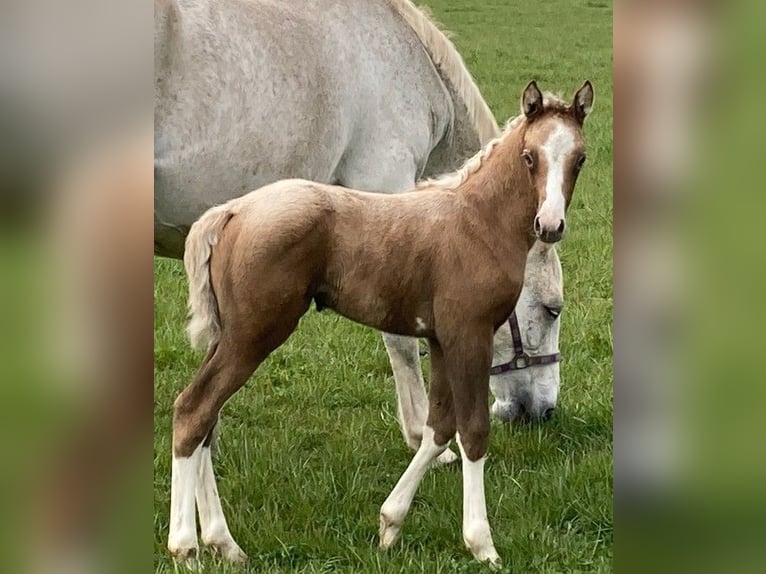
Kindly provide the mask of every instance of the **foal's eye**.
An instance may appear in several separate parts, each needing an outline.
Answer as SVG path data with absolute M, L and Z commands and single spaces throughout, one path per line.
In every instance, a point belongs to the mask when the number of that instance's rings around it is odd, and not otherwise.
M 527 149 L 522 152 L 522 156 L 528 168 L 533 168 L 534 164 L 534 160 L 531 154 Z
M 560 315 L 563 309 L 563 307 L 559 306 L 552 306 L 544 305 L 544 307 L 547 313 L 554 319 L 558 318 Z
M 582 155 L 578 160 L 576 166 L 578 170 L 582 169 L 582 168 L 584 165 L 586 160 L 586 156 L 584 155 Z

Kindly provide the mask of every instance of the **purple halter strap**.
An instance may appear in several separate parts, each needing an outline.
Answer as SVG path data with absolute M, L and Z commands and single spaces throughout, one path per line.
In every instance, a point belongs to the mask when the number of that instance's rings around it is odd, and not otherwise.
M 552 364 L 562 361 L 560 352 L 547 355 L 542 355 L 530 356 L 524 350 L 519 326 L 515 311 L 509 317 L 508 322 L 511 332 L 514 351 L 514 356 L 510 361 L 490 367 L 490 375 L 496 375 L 516 370 L 521 370 L 532 366 Z

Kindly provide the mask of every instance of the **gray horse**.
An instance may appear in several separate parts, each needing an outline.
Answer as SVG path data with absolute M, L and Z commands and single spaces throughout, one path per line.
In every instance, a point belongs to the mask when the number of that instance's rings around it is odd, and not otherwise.
M 282 178 L 301 178 L 375 192 L 396 193 L 414 188 L 416 180 L 452 171 L 501 131 L 454 46 L 431 20 L 407 0 L 329 0 L 295 3 L 266 0 L 155 0 L 155 253 L 180 259 L 189 227 L 208 208 Z M 527 369 L 513 359 L 519 347 L 529 352 L 557 358 L 559 315 L 563 301 L 560 265 L 554 248 L 531 250 L 524 289 L 519 303 L 517 336 L 505 324 L 497 334 L 495 358 L 512 367 L 492 376 L 493 413 L 508 420 L 524 412 L 536 417 L 549 416 L 556 404 L 560 376 L 556 360 Z M 394 373 L 402 431 L 409 448 L 418 449 L 428 410 L 416 339 L 383 334 Z M 440 463 L 456 459 L 449 449 L 440 456 Z

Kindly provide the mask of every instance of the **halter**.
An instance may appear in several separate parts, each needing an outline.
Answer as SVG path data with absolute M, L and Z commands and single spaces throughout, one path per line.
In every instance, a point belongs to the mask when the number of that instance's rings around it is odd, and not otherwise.
M 508 322 L 511 332 L 514 350 L 514 356 L 510 361 L 490 367 L 490 375 L 496 375 L 512 371 L 525 369 L 532 366 L 553 364 L 561 361 L 561 353 L 557 352 L 552 354 L 530 356 L 524 351 L 518 322 L 515 311 L 509 317 Z

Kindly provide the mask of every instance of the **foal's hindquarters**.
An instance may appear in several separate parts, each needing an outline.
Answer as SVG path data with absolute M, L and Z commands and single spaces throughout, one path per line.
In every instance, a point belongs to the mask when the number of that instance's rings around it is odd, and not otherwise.
M 174 402 L 173 431 L 173 451 L 170 524 L 168 546 L 171 553 L 179 559 L 195 558 L 197 551 L 195 500 L 199 512 L 201 537 L 204 544 L 230 561 L 243 562 L 247 557 L 233 539 L 222 510 L 213 472 L 211 452 L 219 411 L 228 398 L 242 386 L 265 358 L 288 338 L 309 306 L 306 291 L 310 270 L 301 263 L 317 245 L 305 240 L 296 248 L 279 250 L 252 250 L 237 244 L 246 239 L 246 234 L 239 233 L 242 220 L 227 213 L 216 213 L 212 210 L 201 218 L 187 243 L 186 266 L 196 265 L 196 277 L 201 280 L 201 306 L 190 326 L 190 335 L 194 338 L 195 321 L 202 321 L 210 346 L 202 364 L 192 381 Z M 268 269 L 259 282 L 248 289 L 254 297 L 232 296 L 245 273 L 253 269 Z M 227 241 L 226 246 L 211 257 L 212 246 L 220 241 Z M 219 317 L 226 317 L 219 325 Z

